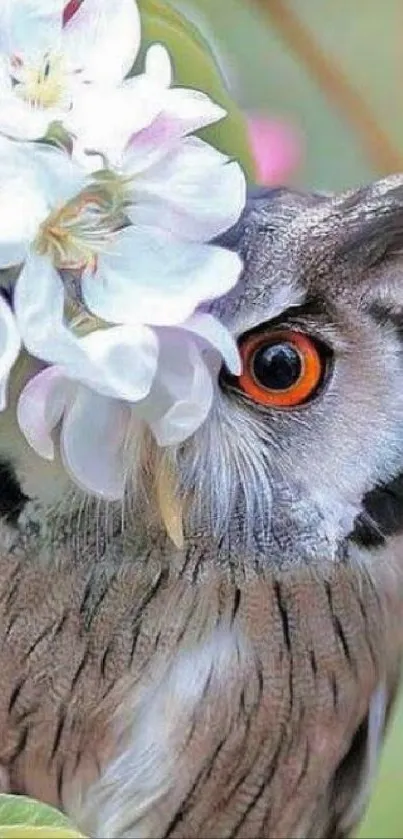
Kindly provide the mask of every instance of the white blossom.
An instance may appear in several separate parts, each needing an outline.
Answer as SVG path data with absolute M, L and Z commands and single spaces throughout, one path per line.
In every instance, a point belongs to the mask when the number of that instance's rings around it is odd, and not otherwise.
M 43 138 L 53 122 L 63 122 L 75 102 L 88 95 L 88 90 L 100 88 L 119 90 L 123 80 L 133 65 L 140 43 L 140 24 L 138 11 L 135 0 L 85 0 L 63 26 L 64 0 L 0 0 L 0 132 L 14 138 L 28 140 Z

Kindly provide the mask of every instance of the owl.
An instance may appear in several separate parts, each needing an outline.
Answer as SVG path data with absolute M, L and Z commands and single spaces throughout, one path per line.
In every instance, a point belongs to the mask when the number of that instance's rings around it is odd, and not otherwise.
M 58 466 L 34 464 L 14 426 L 12 405 L 0 431 L 3 466 L 0 597 L 0 777 L 2 788 L 39 798 L 63 809 L 86 836 L 215 839 L 348 836 L 362 815 L 375 777 L 382 741 L 399 680 L 403 616 L 403 175 L 335 196 L 286 189 L 252 190 L 240 221 L 220 242 L 241 255 L 245 268 L 237 288 L 208 307 L 236 336 L 243 364 L 239 378 L 219 369 L 213 407 L 202 427 L 184 445 L 159 450 L 147 431 L 129 447 L 130 484 L 124 506 L 109 507 L 72 495 Z

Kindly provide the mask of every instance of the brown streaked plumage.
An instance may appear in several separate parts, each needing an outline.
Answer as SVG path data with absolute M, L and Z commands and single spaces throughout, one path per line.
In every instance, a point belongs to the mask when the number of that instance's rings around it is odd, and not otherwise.
M 2 560 L 0 618 L 2 691 L 0 703 L 0 761 L 9 773 L 11 789 L 62 805 L 92 835 L 103 835 L 103 803 L 109 794 L 109 781 L 93 789 L 93 801 L 87 789 L 120 750 L 132 749 L 136 765 L 136 717 L 146 726 L 157 724 L 154 694 L 162 693 L 164 725 L 173 741 L 167 758 L 157 752 L 148 758 L 156 772 L 167 761 L 163 803 L 142 814 L 140 801 L 131 808 L 130 799 L 119 813 L 123 782 L 130 788 L 129 760 L 122 778 L 117 770 L 111 801 L 104 808 L 116 806 L 116 835 L 139 836 L 280 836 L 311 835 L 320 837 L 334 805 L 352 792 L 338 784 L 332 784 L 338 766 L 343 766 L 357 730 L 367 727 L 370 701 L 380 686 L 394 687 L 401 629 L 400 599 L 394 585 L 382 585 L 357 568 L 324 566 L 320 575 L 307 568 L 273 575 L 252 575 L 239 586 L 224 572 L 192 585 L 166 564 L 146 563 L 141 575 L 133 563 L 105 575 L 101 564 L 92 578 L 90 597 L 87 572 L 68 563 L 57 570 L 17 559 Z M 187 713 L 175 691 L 186 690 L 210 637 L 214 639 L 200 677 L 202 684 Z M 179 689 L 170 684 L 171 670 L 178 666 Z M 151 827 L 136 832 L 136 819 Z M 360 754 L 355 785 L 363 767 Z M 333 811 L 334 821 L 343 815 Z
M 15 521 L 2 527 L 0 571 L 0 763 L 10 788 L 59 804 L 89 836 L 211 838 L 341 837 L 348 834 L 361 815 L 374 777 L 384 729 L 399 677 L 403 619 L 403 297 L 400 280 L 403 203 L 403 178 L 394 178 L 336 198 L 277 191 L 252 198 L 239 226 L 224 241 L 243 252 L 246 272 L 237 291 L 213 306 L 239 338 L 252 329 L 296 328 L 326 344 L 333 361 L 315 398 L 290 411 L 258 406 L 240 392 L 239 384 L 222 372 L 211 416 L 190 442 L 159 454 L 145 434 L 123 522 L 118 509 L 101 521 L 92 506 L 88 513 L 45 510 L 46 471 L 42 465 L 36 504 L 26 502 L 9 488 L 2 509 Z M 0 440 L 14 441 L 11 461 L 22 488 L 35 487 L 35 473 L 18 436 L 4 425 Z M 165 474 L 181 502 L 163 503 L 163 519 L 172 516 L 176 547 L 166 534 L 159 515 L 161 479 Z M 57 465 L 47 472 L 56 487 Z

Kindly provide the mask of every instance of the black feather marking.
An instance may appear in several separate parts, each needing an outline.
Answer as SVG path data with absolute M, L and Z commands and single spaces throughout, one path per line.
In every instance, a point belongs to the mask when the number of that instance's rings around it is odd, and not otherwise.
M 403 472 L 389 482 L 377 485 L 373 490 L 366 494 L 363 500 L 363 506 L 364 512 L 357 517 L 350 539 L 359 546 L 374 549 L 384 546 L 387 537 L 403 533 Z
M 4 461 L 0 461 L 0 517 L 4 519 L 11 524 L 15 524 L 19 516 L 28 499 L 28 497 L 22 492 L 11 464 Z

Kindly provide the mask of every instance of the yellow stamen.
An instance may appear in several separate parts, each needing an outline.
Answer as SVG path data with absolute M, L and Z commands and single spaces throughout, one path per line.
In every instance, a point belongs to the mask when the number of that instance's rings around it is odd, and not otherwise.
M 95 189 L 82 192 L 74 199 L 50 213 L 40 227 L 35 246 L 38 253 L 49 256 L 54 265 L 58 268 L 79 271 L 88 267 L 95 271 L 97 263 L 97 255 L 113 232 L 114 226 L 104 196 L 100 190 Z
M 62 56 L 55 54 L 46 54 L 39 66 L 28 66 L 18 67 L 14 59 L 12 63 L 16 77 L 16 93 L 27 102 L 36 107 L 47 108 L 55 107 L 62 103 L 66 89 L 66 76 Z

